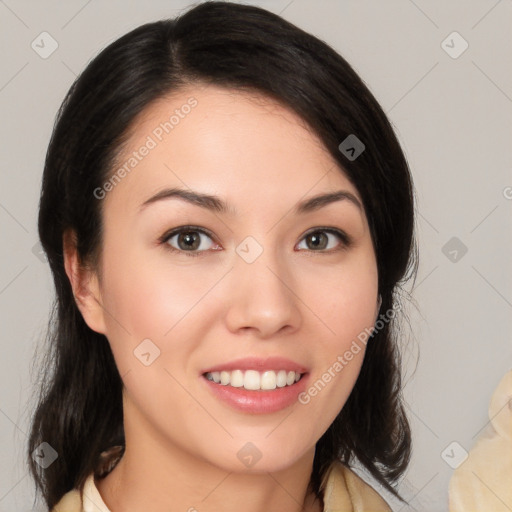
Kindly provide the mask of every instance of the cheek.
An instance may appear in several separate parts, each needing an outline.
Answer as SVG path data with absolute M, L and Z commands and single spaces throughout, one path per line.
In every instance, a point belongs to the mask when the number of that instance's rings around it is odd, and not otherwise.
M 104 261 L 104 280 L 102 291 L 109 340 L 121 374 L 131 369 L 140 370 L 140 363 L 135 359 L 134 352 L 142 341 L 148 339 L 155 344 L 160 352 L 156 363 L 173 371 L 178 367 L 181 372 L 208 329 L 217 312 L 209 299 L 208 293 L 225 273 L 225 269 L 191 263 L 186 260 L 180 264 L 170 263 L 164 252 L 156 251 L 130 250 L 126 247 L 125 250 L 110 250 L 109 255 L 125 254 L 122 259 L 111 256 Z
M 327 354 L 342 350 L 362 332 L 374 325 L 378 293 L 378 279 L 375 261 L 372 253 L 368 252 L 349 259 L 337 267 L 327 267 L 323 269 L 316 269 L 315 273 L 310 273 L 311 277 L 305 277 L 302 281 L 302 292 L 308 305 L 318 318 L 319 342 L 322 348 L 322 353 Z
M 315 372 L 310 377 L 307 388 L 298 401 L 309 413 L 312 417 L 320 418 L 326 428 L 335 418 L 343 406 L 351 392 L 361 369 L 368 339 L 375 320 L 378 291 L 378 282 L 375 261 L 371 252 L 367 252 L 365 256 L 348 261 L 334 273 L 331 269 L 323 275 L 316 274 L 315 279 L 304 280 L 304 290 L 308 290 L 307 296 L 309 303 L 317 306 L 310 309 L 319 312 L 318 332 L 312 353 L 315 363 Z M 320 282 L 328 283 L 321 287 Z
M 148 261 L 148 254 L 134 252 L 117 261 L 113 258 L 104 261 L 104 273 L 103 298 L 109 341 L 119 371 L 130 399 L 147 418 L 159 418 L 164 428 L 170 428 L 158 411 L 173 409 L 182 413 L 194 406 L 177 382 L 184 382 L 195 350 L 203 337 L 207 322 L 202 299 L 216 278 L 212 275 L 203 280 L 192 269 L 162 264 L 162 258 L 158 261 Z M 197 322 L 202 315 L 202 323 Z
M 104 264 L 106 280 L 105 285 L 104 305 L 110 308 L 113 315 L 125 321 L 127 329 L 135 334 L 150 337 L 162 338 L 176 324 L 182 320 L 204 294 L 208 280 L 204 281 L 199 275 L 190 268 L 165 263 L 165 255 L 159 254 L 155 256 L 150 253 L 141 251 L 124 252 L 125 257 L 120 260 L 111 259 Z

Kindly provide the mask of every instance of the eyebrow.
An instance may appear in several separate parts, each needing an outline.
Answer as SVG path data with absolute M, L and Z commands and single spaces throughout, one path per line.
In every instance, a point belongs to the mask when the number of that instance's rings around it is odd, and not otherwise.
M 142 203 L 139 209 L 142 210 L 151 204 L 164 200 L 175 198 L 183 200 L 206 209 L 212 211 L 233 216 L 237 215 L 236 209 L 217 196 L 179 188 L 172 188 L 162 190 L 149 198 Z M 294 214 L 303 214 L 316 211 L 332 203 L 340 201 L 347 200 L 363 211 L 362 205 L 355 195 L 348 191 L 342 190 L 317 195 L 302 201 L 297 204 L 294 209 Z

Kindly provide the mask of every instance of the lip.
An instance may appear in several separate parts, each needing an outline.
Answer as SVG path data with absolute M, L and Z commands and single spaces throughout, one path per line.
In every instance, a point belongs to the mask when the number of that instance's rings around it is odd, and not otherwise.
M 268 370 L 279 371 L 279 370 L 294 371 L 303 374 L 308 372 L 308 368 L 287 358 L 273 356 L 271 357 L 261 358 L 251 357 L 243 358 L 209 367 L 201 371 L 202 376 L 206 373 L 217 371 L 229 371 L 240 370 L 244 371 L 249 370 L 255 370 L 260 372 Z
M 227 385 L 218 384 L 210 381 L 202 374 L 201 379 L 216 398 L 220 400 L 235 410 L 247 413 L 260 414 L 268 414 L 282 410 L 298 402 L 298 395 L 303 392 L 307 385 L 309 374 L 304 374 L 299 381 L 290 386 L 286 386 L 282 388 L 277 388 L 273 390 L 247 390 L 243 388 L 237 388 Z

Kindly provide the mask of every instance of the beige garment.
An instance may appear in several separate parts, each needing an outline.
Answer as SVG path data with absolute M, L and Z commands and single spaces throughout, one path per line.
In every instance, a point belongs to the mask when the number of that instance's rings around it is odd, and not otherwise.
M 324 504 L 324 512 L 391 512 L 391 508 L 378 493 L 351 470 L 339 462 L 334 462 L 325 477 Z M 94 483 L 94 475 L 90 474 L 84 486 L 83 503 L 78 490 L 73 490 L 64 495 L 57 505 L 50 512 L 110 512 L 101 497 Z
M 105 504 L 94 482 L 94 475 L 92 472 L 84 484 L 83 497 L 83 504 L 79 490 L 74 490 L 67 493 L 63 497 L 52 511 L 53 512 L 110 512 L 110 511 Z
M 490 422 L 480 436 L 474 446 L 470 451 L 468 457 L 455 471 L 450 481 L 449 490 L 449 512 L 510 512 L 512 508 L 512 369 L 502 379 L 493 393 L 489 407 L 489 414 Z

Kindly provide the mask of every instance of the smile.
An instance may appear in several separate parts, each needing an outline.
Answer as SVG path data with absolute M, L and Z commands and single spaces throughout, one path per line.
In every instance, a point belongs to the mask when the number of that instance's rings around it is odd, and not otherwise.
M 300 380 L 303 374 L 294 371 L 278 370 L 279 371 L 269 370 L 260 372 L 255 370 L 245 370 L 236 369 L 232 371 L 220 371 L 208 372 L 204 375 L 209 381 L 226 386 L 237 388 L 242 388 L 252 391 L 262 390 L 264 391 L 291 386 Z

